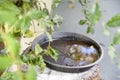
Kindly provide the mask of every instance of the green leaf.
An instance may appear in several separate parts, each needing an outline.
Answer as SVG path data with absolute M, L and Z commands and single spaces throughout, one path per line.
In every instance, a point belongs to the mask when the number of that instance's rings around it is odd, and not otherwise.
M 0 8 L 1 12 L 4 11 L 8 11 L 10 13 L 15 14 L 19 14 L 20 12 L 19 8 L 15 5 L 14 4 L 13 2 L 8 1 L 6 2 L 5 2 L 1 4 L 0 3 Z
M 12 60 L 6 56 L 0 56 L 0 62 L 1 66 L 0 67 L 0 72 L 2 69 L 2 71 L 9 67 L 12 63 Z
M 100 19 L 101 15 L 101 13 L 98 3 L 96 2 L 92 7 L 90 10 L 90 11 L 87 12 L 87 17 L 91 25 L 92 26 L 96 24 Z
M 39 46 L 41 45 L 37 44 L 35 46 L 35 54 L 37 55 L 43 51 L 43 49 Z
M 7 23 L 8 25 L 12 25 L 17 21 L 18 17 L 19 16 L 16 16 L 20 14 L 20 10 L 11 2 L 7 1 L 1 4 L 0 5 L 0 23 L 2 24 Z
M 39 25 L 42 27 L 47 27 L 45 28 L 49 27 L 47 28 L 52 28 L 53 31 L 54 29 L 53 30 L 54 25 L 53 20 L 52 22 L 49 16 L 44 17 L 46 18 L 41 18 L 39 21 Z
M 48 36 L 49 41 L 54 41 L 52 39 L 52 35 L 51 37 L 50 33 L 46 32 L 47 38 Z
M 20 44 L 18 42 L 12 35 L 8 34 L 2 34 L 2 37 L 8 52 L 10 52 L 10 54 L 15 54 L 17 57 L 19 54 Z
M 80 25 L 84 25 L 86 22 L 86 20 L 80 20 L 79 23 Z
M 56 62 L 58 58 L 58 51 L 53 48 L 51 48 L 52 55 L 51 55 L 53 59 L 55 59 Z
M 28 12 L 28 16 L 32 19 L 38 19 L 43 18 L 48 15 L 45 14 L 47 13 L 45 13 L 42 11 L 34 9 L 32 9 Z
M 114 15 L 109 21 L 108 19 L 107 25 L 110 27 L 116 27 L 120 26 L 120 14 L 118 14 Z
M 92 35 L 95 31 L 93 27 L 92 26 L 88 26 L 87 31 L 87 33 L 92 33 Z
M 110 56 L 111 60 L 115 59 L 117 55 L 117 53 L 114 47 L 113 46 L 109 46 L 108 49 L 108 55 Z
M 89 26 L 87 29 L 87 33 L 90 33 L 91 32 L 91 28 Z
M 15 17 L 17 16 L 13 14 L 8 12 L 9 11 L 1 11 L 0 9 L 0 24 L 8 23 L 6 24 L 11 25 L 13 25 L 18 19 L 18 17 Z
M 18 21 L 16 27 L 17 25 L 18 29 L 20 29 L 23 34 L 29 29 L 31 20 L 29 16 L 24 15 L 22 16 L 21 17 Z
M 25 77 L 26 79 L 24 80 L 37 80 L 37 75 L 35 69 L 35 67 L 30 65 L 29 66 L 27 73 L 25 73 Z
M 49 46 L 48 45 L 47 51 L 46 49 L 45 53 L 50 56 L 56 61 L 58 58 L 58 51 L 55 49 Z
M 46 64 L 44 62 L 43 56 L 39 56 L 39 63 L 37 64 L 40 68 L 42 74 L 44 70 L 46 66 Z
M 120 29 L 118 30 L 117 31 L 114 36 L 113 40 L 113 44 L 120 44 Z

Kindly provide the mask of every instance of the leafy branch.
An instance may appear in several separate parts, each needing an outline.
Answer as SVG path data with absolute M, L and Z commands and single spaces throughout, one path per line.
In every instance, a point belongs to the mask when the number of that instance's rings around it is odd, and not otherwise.
M 101 13 L 100 8 L 98 2 L 98 0 L 95 0 L 94 5 L 93 3 L 91 8 L 88 8 L 91 6 L 88 5 L 89 1 L 90 0 L 79 0 L 80 3 L 83 8 L 83 11 L 85 18 L 84 20 L 80 20 L 79 23 L 81 25 L 87 24 L 88 28 L 87 29 L 87 33 L 94 33 L 94 29 L 93 26 L 99 21 L 101 17 Z
M 52 58 L 57 59 L 57 54 L 56 50 L 55 50 L 49 46 L 48 47 L 48 48 L 44 50 L 37 45 L 35 47 L 35 51 L 26 52 L 29 54 L 24 54 L 22 55 L 22 59 L 21 61 L 21 57 L 19 53 L 20 47 L 19 38 L 22 36 L 33 36 L 31 35 L 35 32 L 31 32 L 29 29 L 30 26 L 32 21 L 35 20 L 39 22 L 40 29 L 42 27 L 44 27 L 46 29 L 45 33 L 46 33 L 50 41 L 52 41 L 51 35 L 50 35 L 54 30 L 54 25 L 58 25 L 62 22 L 62 18 L 61 17 L 57 15 L 54 17 L 50 17 L 50 15 L 47 10 L 46 5 L 43 1 L 42 3 L 43 3 L 45 7 L 43 8 L 42 9 L 40 5 L 35 5 L 33 4 L 35 3 L 37 4 L 36 1 L 39 1 L 39 0 L 32 1 L 32 0 L 11 0 L 4 0 L 0 1 L 0 38 L 1 42 L 3 42 L 5 46 L 5 49 L 6 51 L 4 56 L 1 56 L 2 54 L 0 53 L 0 63 L 5 65 L 0 67 L 0 70 L 4 70 L 8 67 L 13 64 L 16 64 L 17 66 L 18 71 L 12 72 L 5 72 L 0 79 L 1 80 L 35 80 L 36 75 L 34 74 L 35 72 L 33 68 L 34 65 L 38 65 L 41 69 L 41 71 L 43 71 L 45 67 L 45 64 L 43 58 L 43 54 L 46 54 L 51 56 Z M 27 72 L 24 74 L 20 68 L 20 66 L 23 62 L 27 63 L 30 67 L 29 67 Z M 40 0 L 41 3 L 42 0 Z M 34 6 L 37 6 L 37 9 L 36 7 Z M 40 9 L 38 9 L 39 6 Z M 24 76 L 25 74 L 26 76 L 26 77 Z M 48 30 L 49 27 L 49 32 Z
M 108 49 L 108 53 L 111 59 L 111 60 L 115 60 L 113 59 L 118 58 L 118 63 L 120 67 L 120 63 L 119 58 L 118 56 L 120 55 L 118 55 L 115 47 L 119 45 L 120 43 L 120 31 L 119 26 L 120 28 L 120 22 L 119 24 L 120 20 L 120 14 L 117 14 L 115 15 L 107 21 L 104 27 L 105 27 L 104 30 L 104 31 L 108 31 L 109 32 L 109 36 L 108 34 L 109 38 L 110 36 L 109 28 L 118 28 L 114 34 L 113 38 Z
M 28 64 L 37 65 L 40 67 L 41 71 L 42 72 L 43 72 L 46 66 L 46 64 L 45 64 L 43 59 L 43 55 L 51 56 L 54 60 L 57 60 L 58 56 L 58 54 L 57 50 L 54 49 L 50 46 L 47 47 L 47 49 L 42 49 L 39 44 L 36 44 L 35 47 L 35 51 L 32 50 L 31 47 L 30 47 L 25 50 L 21 56 L 21 58 L 23 61 L 24 62 Z

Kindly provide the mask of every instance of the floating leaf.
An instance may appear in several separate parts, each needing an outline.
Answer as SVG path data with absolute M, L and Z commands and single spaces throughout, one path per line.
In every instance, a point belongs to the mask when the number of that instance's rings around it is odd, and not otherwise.
M 111 27 L 116 27 L 120 26 L 120 14 L 117 14 L 111 18 L 107 23 L 108 26 Z
M 58 57 L 58 51 L 56 49 L 52 48 L 51 49 L 53 57 L 52 55 L 52 57 L 57 61 Z
M 113 44 L 120 44 L 120 29 L 118 30 L 117 31 L 114 36 L 113 40 Z
M 50 56 L 56 61 L 58 58 L 58 51 L 55 49 L 49 46 L 48 45 L 47 51 L 46 49 L 45 53 Z
M 108 55 L 110 56 L 111 60 L 115 59 L 116 55 L 117 56 L 116 52 L 117 53 L 114 47 L 113 46 L 109 46 L 108 49 Z

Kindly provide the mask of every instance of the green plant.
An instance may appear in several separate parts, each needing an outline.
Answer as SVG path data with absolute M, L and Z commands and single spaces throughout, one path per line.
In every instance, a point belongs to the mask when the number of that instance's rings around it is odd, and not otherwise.
M 100 19 L 102 15 L 102 13 L 100 9 L 99 2 L 99 0 L 94 0 L 94 2 L 93 2 L 89 0 L 79 0 L 80 3 L 83 8 L 83 12 L 85 17 L 85 20 L 81 20 L 80 19 L 79 24 L 82 25 L 86 24 L 88 26 L 87 31 L 87 33 L 94 33 L 94 25 L 98 22 L 99 22 Z M 108 55 L 110 56 L 111 60 L 113 60 L 117 58 L 118 62 L 118 66 L 120 67 L 120 57 L 118 57 L 119 55 L 117 52 L 115 47 L 119 45 L 120 43 L 120 28 L 119 30 L 120 22 L 120 14 L 117 14 L 115 15 L 106 22 L 103 22 L 103 31 L 104 35 L 109 36 L 107 37 L 111 37 L 111 35 L 109 31 L 110 28 L 117 28 L 119 29 L 115 31 L 117 32 L 115 32 L 112 40 L 109 41 L 112 41 L 108 44 L 110 44 L 108 47 Z M 89 8 L 90 7 L 92 8 Z
M 59 15 L 56 15 L 54 18 L 51 13 L 47 10 L 46 5 L 44 2 L 44 0 L 1 0 L 0 3 L 0 42 L 3 42 L 5 46 L 5 52 L 0 54 L 0 63 L 4 65 L 2 65 L 0 66 L 0 70 L 5 70 L 5 71 L 1 77 L 0 76 L 0 80 L 36 80 L 36 75 L 33 64 L 34 65 L 39 65 L 37 66 L 41 67 L 41 70 L 44 70 L 45 66 L 45 64 L 43 60 L 43 54 L 45 54 L 49 55 L 55 59 L 57 59 L 57 54 L 56 50 L 52 48 L 48 45 L 48 47 L 47 49 L 43 49 L 37 44 L 35 47 L 35 51 L 32 51 L 29 47 L 28 50 L 30 52 L 24 52 L 22 56 L 20 55 L 19 54 L 20 48 L 20 44 L 19 39 L 21 36 L 28 37 L 32 36 L 35 32 L 30 31 L 29 28 L 33 21 L 34 20 L 38 21 L 40 28 L 43 27 L 44 27 L 46 31 L 44 32 L 48 37 L 50 42 L 51 41 L 52 41 L 51 35 L 50 35 L 54 30 L 54 25 L 58 25 L 61 23 L 62 19 Z M 83 8 L 83 12 L 85 17 L 85 19 L 79 21 L 79 24 L 82 25 L 86 24 L 88 26 L 87 31 L 87 33 L 94 33 L 94 26 L 100 19 L 102 14 L 100 8 L 98 0 L 93 1 L 93 3 L 92 4 L 90 0 L 79 0 L 80 3 Z M 112 60 L 116 58 L 117 56 L 117 52 L 115 48 L 116 46 L 120 44 L 120 30 L 117 30 L 108 48 L 108 53 Z M 110 20 L 103 25 L 104 33 L 105 35 L 110 36 L 109 29 L 110 28 L 115 28 L 120 26 L 120 14 L 116 14 L 118 15 L 113 16 Z M 5 69 L 11 66 L 12 64 L 16 64 L 18 70 L 14 72 L 8 72 Z M 58 6 L 58 3 L 62 0 L 53 0 L 53 3 L 52 8 L 54 8 Z M 29 66 L 27 70 L 22 70 L 20 66 L 25 63 Z M 41 7 L 42 4 L 45 7 Z M 36 3 L 40 3 L 39 5 Z M 119 57 L 118 60 L 120 60 Z
M 88 28 L 87 29 L 87 33 L 94 33 L 94 27 L 93 27 L 100 19 L 102 14 L 101 13 L 100 6 L 99 8 L 98 0 L 96 0 L 91 4 L 93 5 L 89 5 L 90 3 L 90 1 L 88 0 L 79 0 L 80 3 L 83 8 L 83 12 L 85 17 L 85 20 L 80 20 L 79 23 L 81 25 L 87 24 Z M 89 7 L 90 7 L 90 8 L 89 9 Z
M 42 53 L 40 52 L 46 51 L 47 55 L 49 55 L 56 59 L 57 58 L 57 54 L 56 51 L 49 46 L 48 45 L 48 49 L 44 50 L 43 51 L 41 47 L 37 45 L 36 44 L 35 51 L 31 51 L 26 55 L 29 57 L 23 56 L 21 61 L 21 55 L 19 54 L 20 50 L 20 44 L 19 39 L 21 36 L 28 37 L 32 36 L 35 32 L 30 31 L 29 28 L 34 19 L 35 20 L 39 23 L 40 28 L 43 27 L 45 28 L 45 32 L 49 39 L 49 41 L 52 41 L 52 39 L 50 35 L 54 30 L 54 26 L 55 24 L 59 25 L 60 24 L 62 19 L 61 17 L 57 15 L 54 17 L 52 17 L 48 10 L 47 11 L 46 4 L 41 0 L 4 0 L 0 1 L 0 38 L 1 42 L 3 42 L 5 46 L 5 53 L 0 53 L 0 63 L 4 65 L 0 66 L 0 70 L 5 70 L 5 72 L 1 75 L 0 80 L 35 80 L 36 78 L 36 74 L 34 68 L 35 65 L 38 65 L 41 69 L 42 71 L 45 67 L 45 64 L 43 60 Z M 17 71 L 13 72 L 7 72 L 5 69 L 9 67 L 14 64 L 17 66 Z M 29 66 L 27 71 L 24 72 L 20 66 L 26 62 L 28 65 Z M 40 5 L 37 5 L 37 2 L 41 2 L 39 3 L 45 6 L 41 7 Z M 29 61 L 25 61 L 27 59 L 29 59 Z M 55 3 L 54 4 L 55 6 Z
M 119 24 L 120 18 L 120 14 L 117 14 L 115 15 L 107 21 L 105 25 L 104 26 L 104 31 L 108 31 L 107 32 L 109 34 L 106 34 L 109 38 L 111 35 L 109 31 L 109 28 L 118 28 L 114 34 L 114 35 L 108 48 L 108 55 L 110 56 L 111 60 L 113 60 L 117 58 L 118 62 L 118 67 L 120 67 L 120 56 L 117 51 L 116 48 L 116 47 L 120 45 L 120 27 L 119 29 L 120 25 L 120 22 Z M 106 32 L 105 32 L 105 33 L 106 33 Z

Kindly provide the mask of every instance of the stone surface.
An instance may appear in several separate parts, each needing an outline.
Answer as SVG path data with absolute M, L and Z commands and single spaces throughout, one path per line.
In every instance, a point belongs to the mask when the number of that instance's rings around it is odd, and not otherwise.
M 40 72 L 38 68 L 37 71 L 37 80 L 100 80 L 100 72 L 99 67 L 100 66 L 96 65 L 95 66 L 90 69 L 90 70 L 80 73 L 66 73 L 53 70 L 52 70 L 48 68 L 46 68 L 43 74 L 40 74 Z

